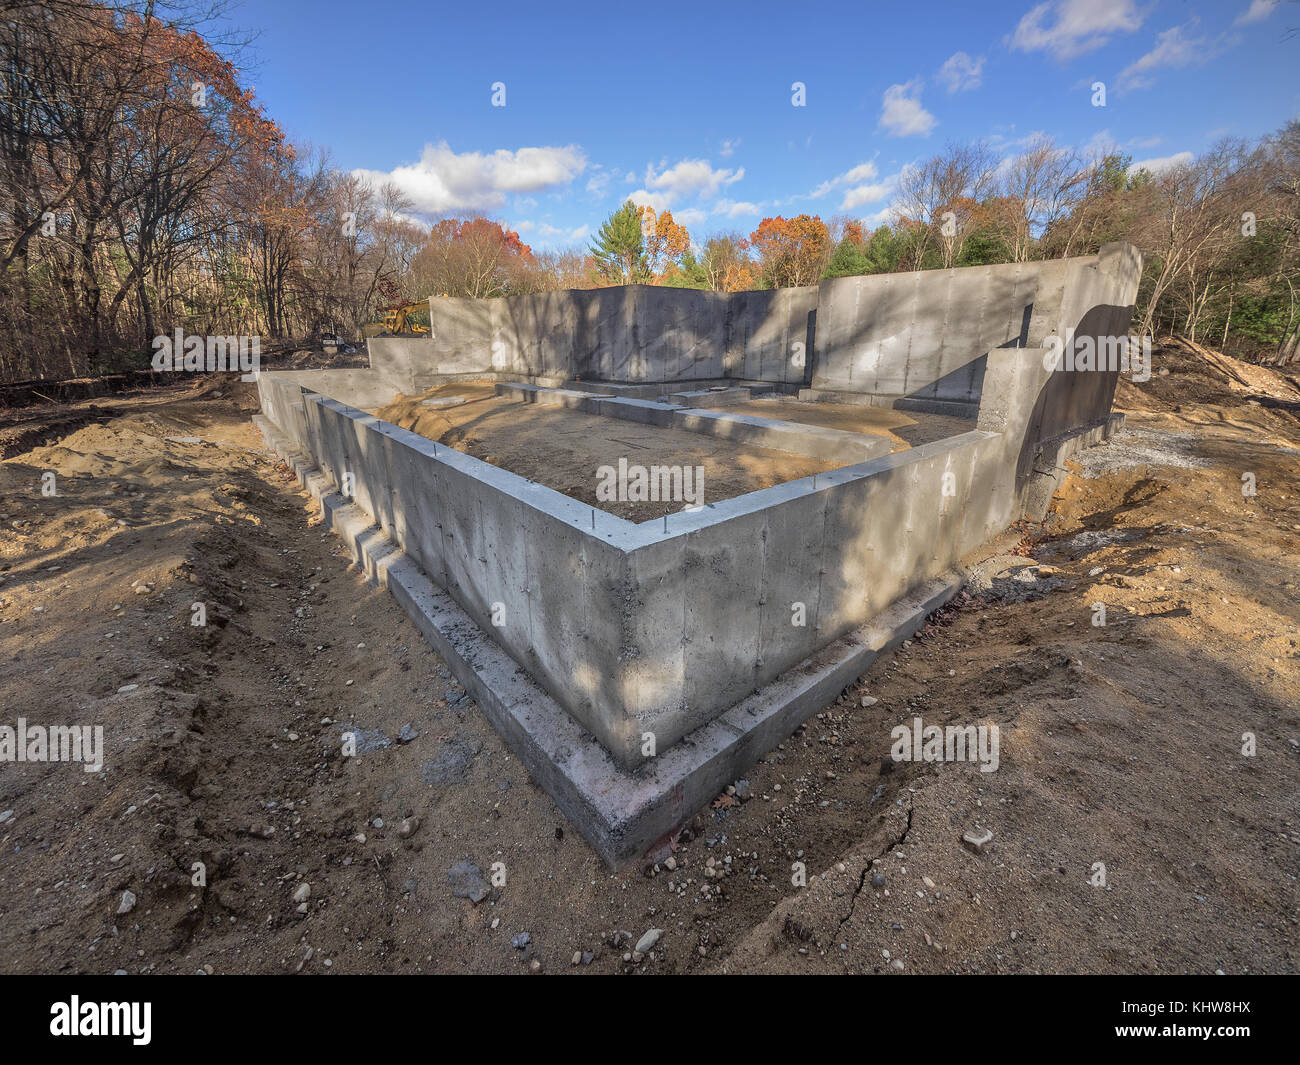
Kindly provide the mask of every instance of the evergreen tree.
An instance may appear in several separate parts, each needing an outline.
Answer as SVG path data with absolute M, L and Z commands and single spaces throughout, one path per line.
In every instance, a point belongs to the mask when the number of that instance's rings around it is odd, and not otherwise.
M 897 233 L 887 225 L 882 225 L 873 232 L 864 250 L 871 264 L 871 272 L 894 272 L 898 270 L 903 250 L 903 241 Z
M 822 276 L 828 278 L 862 275 L 873 272 L 873 265 L 861 245 L 852 240 L 846 238 L 838 244 Z
M 602 224 L 590 249 L 600 277 L 618 284 L 644 283 L 650 276 L 640 210 L 629 199 Z

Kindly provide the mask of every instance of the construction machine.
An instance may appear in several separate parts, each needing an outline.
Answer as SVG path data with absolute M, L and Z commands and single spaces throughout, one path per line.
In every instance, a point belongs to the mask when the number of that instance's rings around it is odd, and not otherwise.
M 406 334 L 420 336 L 429 334 L 430 326 L 415 320 L 415 316 L 422 313 L 427 314 L 429 310 L 429 303 L 426 299 L 397 305 L 384 311 L 382 322 L 385 333 L 400 335 Z

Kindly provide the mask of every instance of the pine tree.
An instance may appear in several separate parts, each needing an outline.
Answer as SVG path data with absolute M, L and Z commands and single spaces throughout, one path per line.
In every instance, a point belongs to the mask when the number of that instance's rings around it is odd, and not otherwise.
M 640 210 L 629 199 L 602 224 L 590 249 L 598 271 L 603 278 L 618 284 L 644 283 L 650 276 Z
M 832 278 L 861 275 L 871 273 L 873 266 L 861 245 L 849 239 L 844 239 L 837 246 L 822 276 L 826 278 Z

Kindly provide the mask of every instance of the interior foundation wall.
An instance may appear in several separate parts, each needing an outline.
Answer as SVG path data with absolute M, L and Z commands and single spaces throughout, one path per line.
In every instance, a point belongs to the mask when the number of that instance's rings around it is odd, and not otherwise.
M 408 394 L 422 391 L 449 375 L 496 374 L 502 379 L 566 381 L 576 379 L 642 385 L 711 380 L 744 380 L 829 393 L 884 405 L 930 404 L 933 409 L 974 415 L 982 393 L 989 352 L 1000 347 L 1040 347 L 1052 335 L 1122 336 L 1126 333 L 1140 260 L 1131 245 L 1106 245 L 1098 255 L 1061 260 L 829 279 L 814 287 L 723 293 L 640 285 L 540 293 L 485 300 L 434 297 L 430 302 L 431 338 L 373 338 L 368 342 L 372 367 Z M 1076 399 L 1098 409 L 1109 406 L 1114 386 L 1103 382 Z
M 815 287 L 728 294 L 634 285 L 601 289 L 548 292 L 484 300 L 436 297 L 430 301 L 431 338 L 372 338 L 368 343 L 372 367 L 392 379 L 407 394 L 423 391 L 444 375 L 486 373 L 645 384 L 740 378 L 795 386 L 806 383 L 817 301 Z

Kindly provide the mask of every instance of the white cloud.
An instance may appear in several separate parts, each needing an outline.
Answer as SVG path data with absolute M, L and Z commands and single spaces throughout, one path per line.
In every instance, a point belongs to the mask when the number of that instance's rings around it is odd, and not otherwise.
M 855 187 L 847 190 L 840 204 L 840 210 L 852 210 L 864 204 L 872 203 L 881 200 L 891 193 L 893 186 L 886 183 L 874 183 Z
M 1245 25 L 1266 20 L 1278 6 L 1279 0 L 1253 0 L 1248 8 L 1234 20 L 1234 25 Z
M 891 193 L 896 183 L 895 177 L 879 182 L 871 181 L 879 175 L 875 162 L 867 161 L 819 185 L 808 197 L 817 199 L 836 189 L 844 189 L 839 210 L 850 210 L 882 199 Z
M 627 198 L 639 206 L 651 206 L 657 214 L 670 207 L 670 199 L 668 195 L 661 193 L 654 193 L 642 188 L 630 193 Z
M 1099 131 L 1093 135 L 1083 147 L 1083 154 L 1088 157 L 1099 156 L 1107 154 L 1113 154 L 1118 151 L 1118 146 L 1108 128 Z
M 1123 155 L 1125 148 L 1135 149 L 1152 148 L 1165 142 L 1162 136 L 1139 137 L 1131 138 L 1122 146 L 1112 135 L 1108 128 L 1099 131 L 1080 147 L 1080 153 L 1087 159 L 1098 159 L 1107 155 Z M 1144 167 L 1154 174 L 1162 169 L 1189 161 L 1192 157 L 1191 152 L 1182 152 L 1165 157 L 1154 157 L 1132 164 L 1130 173 Z
M 760 214 L 762 210 L 761 206 L 752 202 L 740 201 L 733 201 L 725 199 L 719 201 L 714 205 L 713 214 L 732 218 L 751 215 L 756 216 Z
M 1157 35 L 1156 47 L 1122 70 L 1117 81 L 1118 88 L 1122 91 L 1148 87 L 1154 83 L 1150 73 L 1161 68 L 1178 68 L 1205 62 L 1215 54 L 1215 47 L 1204 37 L 1193 38 L 1186 35 L 1197 26 L 1199 19 L 1193 18 L 1188 23 L 1163 31 Z
M 893 225 L 898 213 L 897 207 L 889 206 L 871 215 L 863 217 L 861 220 L 868 229 L 874 229 L 886 224 Z
M 524 220 L 510 224 L 512 228 L 521 234 L 537 233 L 546 243 L 573 243 L 578 242 L 586 238 L 590 231 L 589 226 L 583 225 L 569 229 L 558 227 L 546 222 L 534 222 L 530 220 Z
M 869 161 L 858 165 L 836 179 L 837 183 L 851 184 L 868 180 L 875 177 L 878 172 L 874 163 Z
M 843 174 L 824 182 L 808 195 L 812 198 L 820 198 L 836 187 L 866 182 L 877 176 L 878 171 L 874 163 L 869 161 L 857 165 Z
M 1040 50 L 1052 53 L 1056 58 L 1066 60 L 1104 46 L 1115 34 L 1135 32 L 1141 25 L 1146 13 L 1138 10 L 1133 0 L 1050 0 L 1036 6 L 1023 16 L 1014 33 L 1007 41 L 1010 48 L 1028 52 Z
M 688 226 L 695 225 L 706 220 L 709 214 L 703 210 L 696 208 L 688 208 L 678 212 L 673 215 L 674 221 L 679 224 Z
M 1184 151 L 1168 156 L 1151 158 L 1133 162 L 1127 172 L 1130 176 L 1141 170 L 1145 170 L 1154 175 L 1173 168 L 1191 163 L 1194 157 L 1192 152 Z
M 921 81 L 914 80 L 906 83 L 892 85 L 883 93 L 883 105 L 879 126 L 893 136 L 928 136 L 938 122 L 932 114 L 925 110 L 920 101 Z
M 543 236 L 550 238 L 560 238 L 571 243 L 580 241 L 586 238 L 590 231 L 589 226 L 585 224 L 569 229 L 565 229 L 544 224 L 539 229 Z
M 583 151 L 575 145 L 560 147 L 527 147 L 512 151 L 503 149 L 487 154 L 476 152 L 456 153 L 445 141 L 435 145 L 427 144 L 418 163 L 400 166 L 388 173 L 364 169 L 353 172 L 376 183 L 391 181 L 410 199 L 414 210 L 436 214 L 457 211 L 489 211 L 501 208 L 509 195 L 542 191 L 569 184 L 586 169 L 587 162 Z
M 984 58 L 973 59 L 963 51 L 958 51 L 947 60 L 938 71 L 937 77 L 946 86 L 949 94 L 976 89 L 982 82 L 982 70 Z
M 724 158 L 730 157 L 741 142 L 740 137 L 733 140 L 724 140 L 718 154 Z
M 427 222 L 424 220 L 413 215 L 398 211 L 389 211 L 385 216 L 393 221 L 413 225 L 423 230 L 427 228 Z
M 744 170 L 716 169 L 704 159 L 683 159 L 671 167 L 656 172 L 653 166 L 646 167 L 645 188 L 675 198 L 688 198 L 694 196 L 706 199 L 716 195 L 720 189 L 743 179 Z

